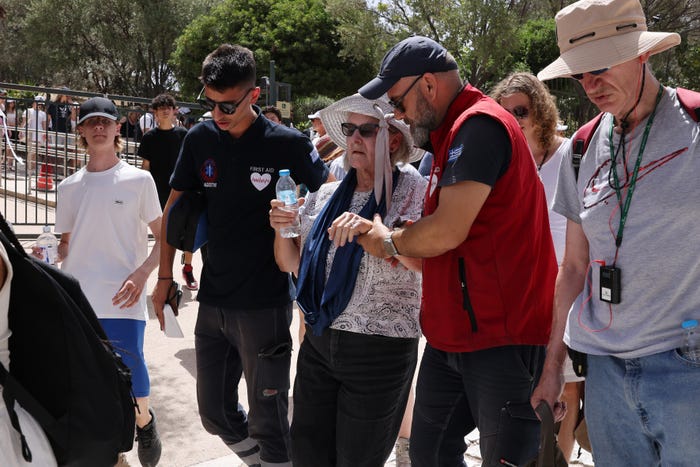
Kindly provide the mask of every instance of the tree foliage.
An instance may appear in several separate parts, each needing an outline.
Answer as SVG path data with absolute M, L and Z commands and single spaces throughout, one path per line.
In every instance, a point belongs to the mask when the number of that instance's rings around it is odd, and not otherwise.
M 294 99 L 320 94 L 334 98 L 350 94 L 375 74 L 383 56 L 394 43 L 412 34 L 426 35 L 440 42 L 455 56 L 466 79 L 486 91 L 510 72 L 524 70 L 536 73 L 558 56 L 553 16 L 572 0 L 105 0 L 98 2 L 83 0 L 2 0 L 8 16 L 0 22 L 0 80 L 32 84 L 57 86 L 64 84 L 73 88 L 150 97 L 163 90 L 180 89 L 188 99 L 199 91 L 198 77 L 203 58 L 222 42 L 240 43 L 254 50 L 261 75 L 268 75 L 269 60 L 275 60 L 277 80 L 291 84 Z M 700 3 L 696 0 L 641 0 L 652 31 L 677 31 L 684 39 L 680 46 L 651 58 L 654 73 L 663 83 L 700 89 Z M 579 85 L 569 79 L 549 82 L 569 123 L 584 120 L 592 110 Z
M 0 64 L 5 71 L 5 79 L 36 85 L 57 85 L 62 84 L 94 91 L 151 97 L 160 92 L 175 88 L 175 78 L 168 61 L 181 30 L 200 12 L 205 10 L 210 2 L 198 0 L 104 0 L 97 2 L 86 0 L 41 0 L 19 1 L 8 1 L 8 27 L 2 29 L 2 54 Z
M 501 78 L 501 67 L 517 47 L 517 28 L 531 12 L 532 8 L 531 2 L 523 0 L 460 0 L 436 2 L 432 0 L 381 0 L 376 8 L 387 27 L 402 38 L 412 34 L 424 35 L 432 38 L 444 45 L 454 56 L 466 78 L 478 88 Z
M 373 65 L 366 57 L 354 54 L 343 54 L 340 37 L 337 31 L 338 24 L 326 11 L 324 2 L 320 0 L 226 0 L 207 14 L 201 16 L 189 25 L 178 40 L 172 60 L 184 92 L 192 94 L 199 90 L 198 79 L 203 58 L 223 42 L 236 43 L 250 48 L 255 53 L 259 76 L 268 74 L 267 68 L 270 60 L 275 60 L 276 80 L 291 84 L 293 93 L 297 95 L 309 95 L 319 93 L 336 96 L 354 92 L 372 71 Z

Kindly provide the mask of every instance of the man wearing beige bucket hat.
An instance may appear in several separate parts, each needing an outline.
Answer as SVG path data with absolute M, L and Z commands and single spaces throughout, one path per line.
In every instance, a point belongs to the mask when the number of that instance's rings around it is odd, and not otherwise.
M 700 425 L 697 418 L 700 357 L 683 347 L 684 335 L 700 316 L 700 266 L 700 243 L 692 240 L 700 235 L 696 206 L 700 195 L 700 130 L 681 104 L 676 90 L 659 84 L 648 63 L 649 57 L 679 44 L 679 34 L 647 31 L 645 15 L 638 0 L 580 0 L 555 15 L 561 56 L 537 75 L 541 80 L 568 76 L 578 80 L 591 101 L 604 112 L 583 155 L 577 176 L 570 151 L 562 160 L 553 210 L 567 217 L 566 247 L 555 290 L 552 331 L 543 374 L 531 400 L 534 407 L 541 399 L 553 404 L 560 395 L 563 381 L 562 368 L 567 345 L 578 352 L 587 371 L 585 412 L 596 466 L 697 465 L 700 454 Z M 563 416 L 560 404 L 555 415 Z

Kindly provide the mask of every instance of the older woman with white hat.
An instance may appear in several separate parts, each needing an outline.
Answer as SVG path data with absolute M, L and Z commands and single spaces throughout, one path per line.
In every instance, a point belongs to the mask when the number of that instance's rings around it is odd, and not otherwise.
M 294 412 L 291 430 L 293 463 L 297 466 L 383 466 L 391 451 L 399 429 L 415 368 L 420 330 L 418 319 L 421 291 L 420 260 L 397 256 L 390 261 L 370 256 L 353 240 L 360 230 L 370 228 L 374 214 L 379 213 L 389 227 L 420 218 L 427 182 L 408 162 L 420 159 L 423 151 L 413 148 L 408 126 L 392 118 L 390 104 L 384 99 L 370 101 L 356 94 L 340 100 L 320 112 L 320 117 L 334 142 L 345 149 L 345 164 L 349 174 L 342 181 L 326 184 L 308 198 L 301 210 L 302 242 L 275 236 L 275 257 L 281 269 L 299 275 L 297 301 L 305 316 L 307 332 L 299 353 L 294 391 Z M 280 202 L 273 200 L 270 220 L 276 231 L 290 222 L 289 214 L 279 208 Z
M 596 466 L 698 465 L 700 454 L 700 425 L 697 414 L 700 379 L 700 357 L 683 345 L 684 334 L 700 320 L 700 243 L 694 240 L 700 235 L 697 202 L 700 197 L 700 135 L 696 115 L 683 106 L 686 95 L 681 89 L 666 87 L 656 79 L 648 63 L 650 57 L 681 43 L 677 33 L 647 31 L 646 17 L 639 0 L 581 0 L 562 9 L 555 18 L 561 56 L 537 75 L 541 80 L 567 76 L 579 80 L 589 99 L 603 112 L 590 136 L 587 150 L 582 151 L 578 172 L 574 169 L 572 151 L 565 155 L 561 163 L 553 210 L 567 217 L 565 251 L 555 288 L 553 324 L 542 376 L 531 398 L 534 406 L 542 399 L 552 404 L 561 396 L 565 344 L 586 358 L 586 365 L 585 414 Z M 688 96 L 700 101 L 700 94 L 689 92 Z M 558 403 L 554 410 L 561 416 L 563 407 Z

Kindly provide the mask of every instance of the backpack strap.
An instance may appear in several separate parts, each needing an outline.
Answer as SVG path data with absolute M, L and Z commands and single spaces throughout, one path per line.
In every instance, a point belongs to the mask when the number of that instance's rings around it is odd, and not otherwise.
M 695 91 L 682 88 L 678 87 L 676 91 L 678 99 L 681 104 L 686 111 L 691 117 L 696 122 L 700 121 L 700 92 Z
M 19 433 L 19 439 L 22 446 L 22 456 L 26 462 L 32 462 L 32 452 L 29 448 L 29 444 L 27 444 L 27 439 L 22 432 L 22 428 L 19 424 L 19 418 L 15 409 L 16 392 L 19 387 L 20 392 L 22 389 L 17 383 L 10 373 L 6 370 L 4 365 L 0 362 L 0 386 L 2 386 L 2 397 L 5 402 L 5 406 L 10 417 L 10 422 L 17 433 Z
M 572 151 L 572 163 L 575 173 L 575 179 L 578 180 L 578 175 L 581 161 L 588 147 L 593 134 L 600 122 L 604 113 L 600 113 L 596 117 L 585 124 L 577 130 L 572 139 L 573 140 Z

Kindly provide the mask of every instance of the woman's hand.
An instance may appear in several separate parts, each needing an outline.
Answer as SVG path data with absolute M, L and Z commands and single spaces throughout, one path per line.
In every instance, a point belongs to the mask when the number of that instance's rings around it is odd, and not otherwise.
M 270 225 L 277 233 L 282 228 L 290 226 L 295 221 L 298 216 L 298 212 L 293 212 L 284 209 L 284 202 L 277 199 L 272 199 L 270 202 L 271 208 L 269 212 Z M 303 206 L 305 199 L 303 198 L 298 198 L 297 205 L 299 207 Z
M 346 212 L 335 219 L 328 229 L 329 239 L 334 242 L 336 247 L 342 247 L 348 242 L 352 242 L 354 238 L 369 231 L 372 227 L 372 222 L 354 213 Z

